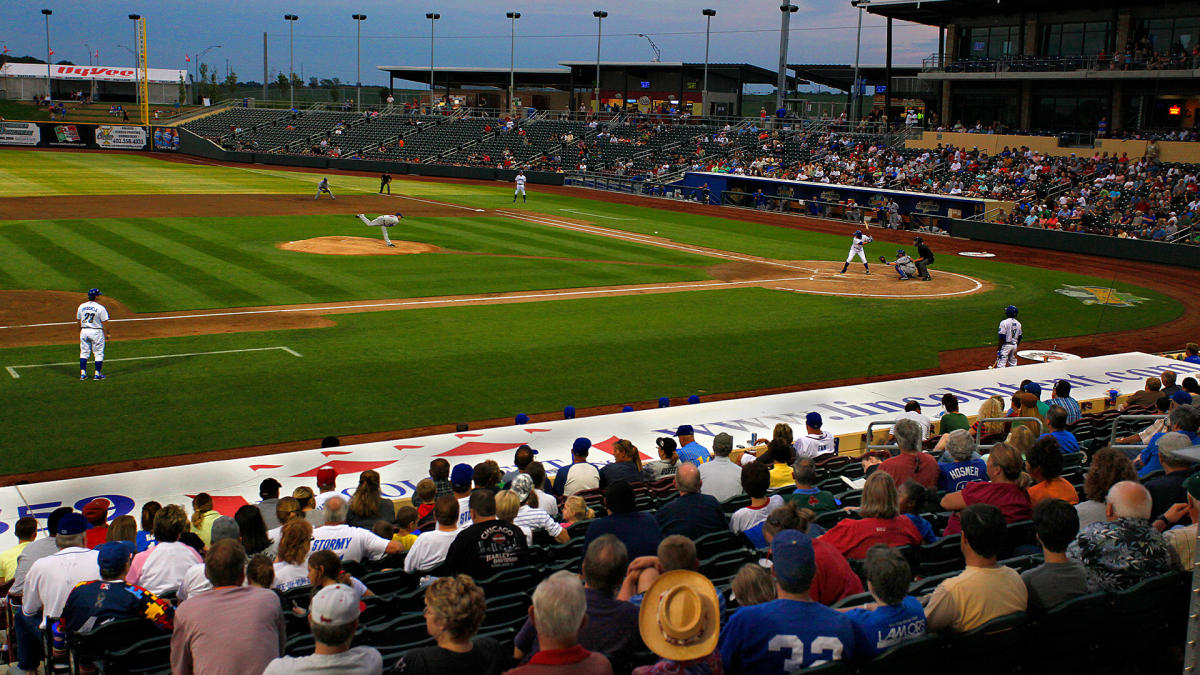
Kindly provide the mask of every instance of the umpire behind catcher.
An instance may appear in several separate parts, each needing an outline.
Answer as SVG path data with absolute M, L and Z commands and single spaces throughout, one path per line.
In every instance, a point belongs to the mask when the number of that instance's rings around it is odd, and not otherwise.
M 916 246 L 918 255 L 914 261 L 916 265 L 921 280 L 927 281 L 931 280 L 928 268 L 934 261 L 934 255 L 930 248 L 924 244 L 922 237 L 918 236 L 914 238 L 914 245 Z

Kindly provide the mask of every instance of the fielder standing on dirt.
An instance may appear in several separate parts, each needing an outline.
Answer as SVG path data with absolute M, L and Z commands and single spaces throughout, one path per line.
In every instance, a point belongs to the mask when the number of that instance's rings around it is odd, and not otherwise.
M 387 214 L 383 214 L 372 220 L 368 220 L 364 214 L 357 214 L 358 218 L 369 227 L 380 227 L 384 241 L 388 247 L 393 247 L 396 245 L 389 239 L 388 229 L 398 224 L 403 217 L 401 213 L 398 212 L 393 215 Z
M 314 199 L 319 199 L 322 193 L 328 194 L 332 199 L 336 199 L 329 187 L 329 182 L 327 177 L 323 177 L 318 184 L 316 195 Z
M 873 238 L 868 235 L 864 235 L 861 230 L 856 230 L 854 234 L 851 248 L 849 252 L 845 263 L 841 271 L 842 275 L 846 272 L 850 263 L 856 256 L 861 260 L 864 265 L 865 273 L 870 275 L 870 272 L 864 249 L 864 244 L 872 242 Z
M 101 373 L 105 350 L 105 342 L 107 335 L 105 324 L 109 319 L 109 315 L 105 307 L 94 300 L 102 294 L 99 289 L 93 288 L 88 291 L 88 301 L 80 305 L 77 310 L 77 318 L 80 328 L 80 380 L 87 380 L 86 368 L 89 357 L 94 355 L 94 379 L 100 381 L 106 377 Z
M 1000 368 L 1016 366 L 1017 362 L 1016 350 L 1022 338 L 1022 324 L 1017 320 L 1018 308 L 1010 304 L 1005 310 L 1006 318 L 999 324 L 998 333 L 998 353 L 995 367 Z

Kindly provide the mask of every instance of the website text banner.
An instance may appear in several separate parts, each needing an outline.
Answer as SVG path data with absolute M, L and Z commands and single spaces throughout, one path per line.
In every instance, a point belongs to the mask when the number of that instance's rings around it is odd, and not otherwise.
M 863 432 L 869 423 L 892 420 L 910 399 L 919 401 L 926 415 L 936 419 L 942 412 L 940 396 L 951 392 L 960 398 L 962 412 L 971 416 L 990 395 L 1010 396 L 1024 378 L 1040 383 L 1046 400 L 1054 381 L 1065 378 L 1073 384 L 1072 395 L 1078 399 L 1101 398 L 1111 389 L 1128 394 L 1142 388 L 1146 378 L 1169 368 L 1183 375 L 1200 373 L 1198 365 L 1141 353 L 1127 354 L 1036 364 L 1001 370 L 984 370 L 607 415 L 282 454 L 0 488 L 0 533 L 8 531 L 19 516 L 32 515 L 43 521 L 53 509 L 65 504 L 80 508 L 94 497 L 105 496 L 115 505 L 109 519 L 125 514 L 139 515 L 142 504 L 149 500 L 190 505 L 190 495 L 208 491 L 220 512 L 232 515 L 240 505 L 258 502 L 258 484 L 268 476 L 280 480 L 285 495 L 300 485 L 315 486 L 316 469 L 330 465 L 339 472 L 338 489 L 348 495 L 355 489 L 358 473 L 371 468 L 382 474 L 384 495 L 391 498 L 411 496 L 416 482 L 427 475 L 429 461 L 436 457 L 473 465 L 490 458 L 511 469 L 514 450 L 526 442 L 539 451 L 537 459 L 546 464 L 549 475 L 570 461 L 570 449 L 576 437 L 588 437 L 593 445 L 589 459 L 597 464 L 612 461 L 611 448 L 616 439 L 629 439 L 647 455 L 655 454 L 655 438 L 673 433 L 680 424 L 693 424 L 699 442 L 709 447 L 714 434 L 730 432 L 736 444 L 746 444 L 752 434 L 769 437 L 776 423 L 788 423 L 799 432 L 809 411 L 822 414 L 825 429 L 835 434 Z

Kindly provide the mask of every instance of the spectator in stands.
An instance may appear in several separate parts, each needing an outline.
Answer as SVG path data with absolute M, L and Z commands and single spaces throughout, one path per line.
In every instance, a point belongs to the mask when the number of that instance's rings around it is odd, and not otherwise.
M 1162 395 L 1169 398 L 1176 392 L 1181 390 L 1180 386 L 1176 384 L 1177 372 L 1168 369 L 1163 371 L 1160 375 L 1160 379 L 1162 383 Z
M 986 462 L 977 456 L 974 438 L 967 430 L 958 429 L 942 437 L 946 440 L 946 451 L 938 465 L 939 474 L 937 484 L 937 489 L 944 492 L 958 492 L 968 483 L 988 480 Z
M 473 470 L 471 466 L 464 463 L 456 464 L 450 476 L 452 495 L 459 504 L 458 528 L 464 528 L 470 525 L 469 499 L 472 493 L 472 486 Z
M 697 466 L 708 461 L 710 453 L 704 446 L 696 442 L 692 425 L 685 424 L 678 427 L 676 437 L 680 447 L 677 452 L 681 462 L 687 462 Z
M 636 510 L 636 498 L 632 486 L 624 481 L 619 481 L 609 486 L 605 492 L 605 505 L 610 515 L 591 521 L 585 536 L 585 547 L 589 546 L 596 538 L 606 534 L 613 534 L 627 547 L 628 555 L 634 558 L 649 555 L 654 555 L 663 535 L 657 520 L 650 513 Z
M 808 412 L 806 416 L 805 427 L 805 434 L 796 439 L 794 445 L 796 458 L 809 457 L 815 458 L 827 454 L 837 452 L 836 440 L 831 433 L 822 430 L 823 422 L 821 415 L 815 412 Z
M 303 517 L 315 528 L 322 526 L 325 522 L 323 510 L 316 509 L 315 496 L 311 488 L 307 486 L 299 486 L 293 492 L 293 496 L 297 501 L 300 507 L 300 515 Z
M 579 643 L 579 634 L 586 621 L 586 594 L 578 576 L 566 571 L 558 571 L 540 583 L 534 593 L 530 615 L 536 628 L 540 650 L 530 658 L 528 664 L 506 671 L 511 675 L 550 675 L 555 673 L 589 675 L 610 675 L 613 671 L 611 664 L 603 655 L 588 650 Z
M 817 471 L 815 461 L 812 457 L 798 458 L 793 466 L 793 478 L 796 488 L 793 492 L 785 497 L 785 501 L 796 504 L 798 508 L 804 508 L 809 509 L 818 514 L 837 509 L 841 506 L 841 502 L 831 493 L 816 487 L 817 479 Z
M 922 409 L 918 401 L 910 400 L 905 405 L 904 412 L 897 415 L 895 419 L 900 420 L 907 419 L 913 421 L 919 426 L 919 430 L 917 439 L 919 448 L 920 442 L 930 437 L 932 428 L 932 421 L 922 413 Z M 891 433 L 895 433 L 894 426 Z
M 717 675 L 725 673 L 720 654 L 716 651 L 720 630 L 720 615 L 717 592 L 708 579 L 694 571 L 678 570 L 660 576 L 649 591 L 645 611 L 640 615 L 639 628 L 646 646 L 662 659 L 655 664 L 637 668 L 632 672 L 636 675 L 671 675 L 682 672 L 700 675 Z
M 854 623 L 860 655 L 875 656 L 901 643 L 922 637 L 926 632 L 925 611 L 918 599 L 907 594 L 913 576 L 910 565 L 902 553 L 883 544 L 876 544 L 867 551 L 864 566 L 869 591 L 875 599 L 875 603 L 840 610 Z
M 561 468 L 555 476 L 554 485 L 554 492 L 559 495 L 568 497 L 582 491 L 599 487 L 599 472 L 597 468 L 587 462 L 591 441 L 583 436 L 573 442 L 571 453 L 572 459 L 572 464 Z
M 812 540 L 805 534 L 788 529 L 774 537 L 771 546 L 773 564 L 772 571 L 777 587 L 778 600 L 739 609 L 728 622 L 720 638 L 720 651 L 726 671 L 732 675 L 740 673 L 783 673 L 810 666 L 817 662 L 852 659 L 859 654 L 853 624 L 848 618 L 815 602 L 809 592 L 820 564 L 816 558 Z M 785 636 L 791 649 L 778 649 L 779 636 Z
M 529 557 L 528 547 L 525 534 L 513 524 L 498 520 L 496 516 L 496 496 L 489 490 L 478 490 L 471 495 L 469 502 L 472 524 L 458 534 L 448 550 L 445 564 L 453 574 L 467 574 L 476 579 L 484 579 L 502 571 L 527 564 Z
M 599 473 L 600 488 L 605 488 L 611 483 L 619 480 L 623 480 L 631 483 L 643 481 L 643 477 L 640 462 L 640 454 L 638 450 L 629 440 L 619 439 L 612 445 L 612 452 L 614 456 L 614 461 L 601 467 Z
M 1196 433 L 1200 427 L 1200 410 L 1190 405 L 1190 394 L 1181 390 L 1170 396 L 1172 403 L 1167 419 L 1167 423 L 1171 432 L 1180 432 L 1187 436 L 1193 443 L 1200 442 L 1200 433 Z M 1160 432 L 1151 437 L 1146 447 L 1134 462 L 1135 467 L 1139 467 L 1139 478 L 1144 479 L 1152 473 L 1163 469 L 1158 456 L 1157 443 L 1167 432 Z
M 770 467 L 770 485 L 772 489 L 787 486 L 792 483 L 791 466 L 795 459 L 793 432 L 789 424 L 775 424 L 772 438 L 767 445 L 766 452 L 760 452 L 756 461 L 767 463 Z
M 1183 390 L 1190 394 L 1192 401 L 1191 405 L 1195 407 L 1200 407 L 1200 381 L 1193 377 L 1188 376 L 1184 378 L 1181 384 Z
M 769 472 L 763 464 L 754 462 L 742 468 L 741 483 L 742 490 L 750 497 L 750 504 L 734 512 L 730 518 L 729 529 L 735 533 L 744 533 L 756 548 L 763 548 L 767 545 L 762 534 L 762 526 L 770 512 L 784 503 L 783 498 L 778 495 L 767 496 L 770 477 Z
M 264 589 L 243 585 L 247 558 L 240 543 L 232 539 L 224 539 L 213 544 L 206 556 L 206 574 L 214 586 L 212 590 L 195 596 L 180 606 L 175 617 L 175 628 L 171 642 L 171 672 L 181 675 L 193 673 L 261 673 L 270 661 L 281 655 L 284 646 L 285 630 L 279 603 L 274 593 Z
M 1183 484 L 1186 494 L 1186 502 L 1174 505 L 1167 510 L 1162 517 L 1154 522 L 1155 529 L 1165 528 L 1164 537 L 1175 552 L 1183 571 L 1191 570 L 1196 560 L 1197 523 L 1200 522 L 1200 474 L 1193 474 Z M 1192 521 L 1190 525 L 1175 527 L 1188 519 Z
M 337 495 L 326 500 L 324 511 L 326 524 L 313 530 L 312 551 L 328 550 L 333 551 L 340 560 L 347 561 L 378 560 L 384 556 L 399 553 L 402 547 L 401 543 L 380 537 L 368 530 L 347 525 L 346 520 L 349 507 L 344 497 Z
M 134 552 L 133 543 L 121 541 L 102 544 L 97 550 L 99 579 L 82 583 L 71 590 L 58 622 L 58 631 L 67 642 L 74 633 L 93 630 L 116 620 L 142 618 L 164 631 L 171 631 L 173 624 L 174 607 L 168 602 L 141 588 L 123 582 Z
M 1146 445 L 1154 435 L 1170 431 L 1168 415 L 1170 410 L 1174 403 L 1170 398 L 1160 397 L 1151 404 L 1155 409 L 1155 414 L 1164 416 L 1155 420 L 1140 432 L 1116 439 L 1116 445 Z M 1122 451 L 1135 458 L 1139 455 L 1136 451 Z
M 136 543 L 138 553 L 143 552 L 154 543 L 153 530 L 153 525 L 155 516 L 162 507 L 160 503 L 152 500 L 143 505 L 139 524 L 140 528 L 137 533 Z
M 307 559 L 311 551 L 313 527 L 304 519 L 295 519 L 284 524 L 281 531 L 277 554 L 273 566 L 273 588 L 284 591 L 309 585 Z
M 659 437 L 656 441 L 659 459 L 643 464 L 643 479 L 647 481 L 654 481 L 668 475 L 673 475 L 676 471 L 679 460 L 677 452 L 677 444 L 674 438 L 666 437 Z M 714 441 L 714 453 L 717 445 Z
M 523 444 L 515 450 L 514 459 L 515 469 L 504 474 L 501 479 L 504 486 L 511 486 L 512 482 L 518 474 L 526 473 L 529 465 L 533 462 L 536 451 L 526 444 Z
M 960 512 L 974 504 L 989 504 L 999 508 L 1007 524 L 1029 519 L 1031 515 L 1031 503 L 1023 484 L 1022 470 L 1024 463 L 1020 453 L 1004 443 L 997 443 L 987 457 L 987 472 L 989 481 L 968 483 L 962 490 L 944 495 L 940 504 L 943 509 L 953 511 L 944 533 L 947 536 L 961 531 Z
M 192 500 L 193 514 L 190 521 L 190 531 L 198 536 L 207 548 L 211 543 L 211 528 L 213 523 L 221 514 L 214 509 L 212 497 L 207 493 L 200 492 Z
M 912 478 L 928 488 L 935 488 L 938 482 L 939 472 L 938 464 L 931 455 L 921 450 L 922 427 L 911 419 L 899 419 L 892 430 L 899 449 L 899 454 L 884 461 L 878 466 L 878 470 L 889 474 L 897 485 Z
M 862 505 L 859 511 L 860 519 L 848 518 L 841 520 L 818 540 L 831 545 L 848 558 L 862 560 L 872 545 L 880 543 L 890 546 L 921 545 L 924 539 L 912 521 L 898 512 L 898 494 L 893 480 L 888 473 L 875 472 L 867 478 L 862 495 Z
M 349 502 L 349 512 L 347 523 L 354 527 L 369 529 L 378 521 L 395 522 L 395 514 L 393 501 L 382 496 L 380 475 L 374 470 L 361 471 L 359 483 Z
M 1031 421 L 1019 422 L 1013 422 L 1013 429 L 1018 425 L 1025 426 L 1036 433 L 1042 431 L 1045 427 L 1045 413 L 1041 411 L 1040 407 L 1045 404 L 1038 400 L 1035 394 L 1028 392 L 1022 392 L 1015 397 L 1020 407 L 1015 417 L 1034 418 L 1041 422 L 1040 426 Z M 1036 386 L 1032 382 L 1029 386 Z
M 934 543 L 938 538 L 931 523 L 921 515 L 927 492 L 926 488 L 913 480 L 909 480 L 897 487 L 898 497 L 898 511 L 910 520 L 920 534 L 924 543 Z
M 301 510 L 299 501 L 295 498 L 290 496 L 280 498 L 276 505 L 276 519 L 282 524 L 267 531 L 267 537 L 273 541 L 278 542 L 280 538 L 280 533 L 283 525 L 293 520 L 304 520 L 308 523 Z
M 313 551 L 307 561 L 310 590 L 310 597 L 324 587 L 336 584 L 349 585 L 362 598 L 370 597 L 374 595 L 362 582 L 343 569 L 341 562 L 334 552 L 327 550 Z
M 817 567 L 810 591 L 812 598 L 823 605 L 831 605 L 846 597 L 863 592 L 861 580 L 853 570 L 846 558 L 828 543 L 815 539 L 812 543 Z M 811 510 L 787 503 L 771 512 L 763 526 L 764 537 L 769 545 L 779 533 L 788 530 L 804 532 L 811 537 L 822 529 L 812 523 L 815 515 Z
M 513 523 L 521 528 L 532 532 L 543 531 L 550 537 L 561 543 L 567 542 L 570 538 L 565 528 L 560 525 L 547 513 L 538 506 L 538 496 L 533 490 L 533 479 L 527 474 L 518 474 L 509 487 L 519 500 L 520 506 Z
M 743 607 L 765 603 L 777 599 L 775 584 L 768 569 L 757 563 L 747 563 L 741 567 L 731 582 L 731 597 L 736 600 L 739 607 Z
M 925 603 L 928 630 L 936 631 L 968 632 L 996 618 L 1027 610 L 1028 592 L 1018 573 L 1011 568 L 997 564 L 997 557 L 1005 541 L 1007 526 L 1001 509 L 989 504 L 972 504 L 961 511 L 962 536 L 960 545 L 966 564 L 963 572 L 939 584 Z
M 1146 381 L 1144 389 L 1138 391 L 1128 397 L 1121 410 L 1131 407 L 1153 406 L 1155 402 L 1165 397 L 1161 391 L 1162 383 L 1160 379 L 1156 377 L 1148 377 Z
M 546 476 L 545 468 L 543 464 L 535 461 L 528 466 L 526 471 L 532 480 L 533 491 L 537 496 L 537 507 L 545 511 L 553 517 L 557 518 L 559 514 L 557 499 L 544 491 Z
M 1056 382 L 1053 389 L 1054 397 L 1048 401 L 1048 406 L 1051 408 L 1056 405 L 1065 409 L 1066 413 L 1066 418 L 1065 423 L 1062 428 L 1078 421 L 1082 415 L 1082 411 L 1079 402 L 1070 396 L 1071 389 L 1071 385 L 1069 381 L 1064 379 Z
M 450 475 L 451 467 L 449 461 L 443 458 L 436 458 L 430 462 L 429 471 L 429 478 L 434 481 L 436 488 L 436 498 L 454 493 L 450 482 Z
M 1164 471 L 1163 475 L 1149 480 L 1144 483 L 1152 498 L 1151 520 L 1156 520 L 1166 512 L 1169 507 L 1186 501 L 1186 492 L 1183 487 L 1183 483 L 1191 473 L 1193 463 L 1178 455 L 1175 451 L 1193 446 L 1194 442 L 1182 433 L 1170 432 L 1162 436 L 1158 441 L 1158 457 Z
M 1185 353 L 1182 360 L 1186 362 L 1200 364 L 1200 345 L 1195 342 L 1188 342 L 1185 347 Z
M 60 517 L 55 534 L 56 552 L 33 563 L 26 576 L 22 602 L 22 613 L 29 618 L 41 616 L 39 627 L 43 629 L 48 627 L 51 619 L 60 617 L 70 592 L 79 583 L 99 579 L 98 552 L 84 547 L 87 521 L 81 514 L 69 513 Z
M 234 519 L 237 523 L 241 541 L 249 557 L 260 554 L 264 554 L 271 558 L 275 557 L 277 550 L 277 541 L 271 539 L 263 521 L 259 510 L 256 506 L 244 505 L 235 512 Z
M 939 433 L 946 434 L 955 430 L 965 430 L 969 429 L 971 425 L 967 417 L 959 412 L 959 400 L 953 393 L 948 393 L 942 396 L 941 401 L 942 405 L 946 412 L 940 418 Z
M 702 481 L 699 470 L 695 465 L 685 464 L 679 467 L 674 482 L 680 496 L 659 508 L 655 514 L 655 518 L 663 535 L 680 534 L 695 539 L 706 534 L 726 529 L 729 525 L 727 519 L 720 505 L 713 496 L 701 494 Z
M 682 570 L 699 571 L 700 563 L 695 543 L 687 537 L 680 535 L 672 535 L 665 538 L 657 548 L 657 555 L 640 557 L 630 562 L 626 575 L 618 596 L 619 599 L 628 600 L 634 604 L 640 606 L 647 591 L 660 576 L 674 570 Z
M 1128 588 L 1143 580 L 1176 569 L 1177 563 L 1173 552 L 1160 533 L 1151 526 L 1149 520 L 1152 501 L 1149 493 L 1141 484 L 1131 481 L 1121 481 L 1110 488 L 1106 501 L 1106 522 L 1095 523 L 1083 529 L 1068 548 L 1067 553 L 1071 559 L 1081 562 L 1087 570 L 1089 591 L 1103 590 L 1113 592 Z
M 1027 588 L 1029 599 L 1029 609 L 1044 612 L 1068 600 L 1088 593 L 1087 576 L 1082 564 L 1066 557 L 1067 548 L 1079 533 L 1079 520 L 1077 511 L 1068 503 L 1059 499 L 1046 499 L 1037 503 L 1033 510 L 1033 522 L 1037 538 L 1042 547 L 1044 564 L 1021 573 L 1021 577 Z
M 486 490 L 490 491 L 494 494 L 500 491 L 500 486 L 502 475 L 498 464 L 493 460 L 486 460 L 479 463 L 474 466 L 472 476 L 475 488 L 473 492 L 481 490 Z
M 509 660 L 499 642 L 492 638 L 475 636 L 485 617 L 485 594 L 472 579 L 464 575 L 436 579 L 425 591 L 425 614 L 426 630 L 436 641 L 435 645 L 409 650 L 400 660 L 393 672 L 417 675 L 434 675 L 444 673 L 467 673 L 482 675 L 497 675 L 507 667 Z
M 188 531 L 188 520 L 183 508 L 177 505 L 167 505 L 156 514 L 154 525 L 155 546 L 135 557 L 126 581 L 144 588 L 157 595 L 175 590 L 189 567 L 204 560 L 195 549 L 180 541 L 181 536 Z
M 1003 397 L 997 396 L 992 396 L 981 404 L 976 416 L 977 420 L 969 430 L 972 436 L 976 435 L 981 420 L 1002 418 L 1006 416 Z M 983 437 L 1003 434 L 1006 430 L 1006 423 L 998 422 L 983 422 L 984 427 L 982 433 Z M 944 455 L 941 461 L 945 461 Z
M 25 548 L 36 539 L 38 524 L 37 519 L 31 516 L 23 516 L 15 523 L 13 532 L 18 541 L 16 545 L 0 553 L 0 585 L 14 578 L 17 566 L 18 557 Z
M 1073 505 L 1078 503 L 1078 495 L 1073 485 L 1061 476 L 1063 463 L 1063 459 L 1055 438 L 1051 436 L 1043 436 L 1025 453 L 1027 471 L 1033 481 L 1027 491 L 1031 505 L 1046 499 L 1059 499 Z
M 434 504 L 436 497 L 436 487 L 433 480 L 426 478 L 421 480 L 417 483 L 412 501 L 417 508 L 419 524 L 423 526 L 428 522 L 432 520 L 432 515 Z
M 1054 437 L 1062 454 L 1073 454 L 1079 452 L 1079 444 L 1074 434 L 1064 428 L 1068 425 L 1068 410 L 1062 406 L 1056 404 L 1050 406 L 1046 416 L 1046 420 L 1049 431 L 1039 438 Z
M 298 657 L 285 656 L 275 659 L 267 667 L 263 675 L 280 675 L 298 673 L 354 672 L 369 675 L 379 675 L 382 671 L 382 657 L 374 647 L 367 646 L 349 647 L 357 629 L 360 610 L 359 596 L 350 588 L 340 584 L 334 584 L 323 588 L 312 597 L 308 615 L 308 624 L 315 641 L 315 652 L 312 656 Z
M 318 469 L 316 473 L 316 479 L 318 491 L 314 496 L 315 508 L 319 510 L 325 508 L 325 504 L 327 500 L 340 494 L 336 488 L 337 471 L 332 466 L 323 466 Z
M 595 518 L 595 511 L 588 506 L 586 500 L 578 496 L 567 497 L 564 503 L 562 511 L 563 521 L 562 523 L 563 527 L 569 529 L 571 526 L 584 521 L 589 521 Z
M 277 518 L 276 509 L 279 499 L 280 490 L 282 486 L 276 479 L 270 477 L 263 480 L 260 484 L 259 494 L 261 500 L 257 506 L 261 513 L 264 522 L 268 530 L 272 529 L 281 525 Z
M 85 534 L 85 547 L 91 549 L 95 548 L 106 541 L 108 527 L 107 516 L 111 503 L 108 499 L 100 497 L 92 500 L 82 508 L 82 514 L 88 522 L 88 530 Z
M 1023 455 L 1032 447 L 1037 438 L 1029 425 L 1018 424 L 1013 426 L 1007 438 L 1004 439 L 1005 444 L 1011 447 Z
M 136 551 L 137 527 L 137 521 L 131 515 L 124 515 L 116 517 L 109 526 L 106 537 L 106 541 L 126 541 L 135 546 Z
M 1137 474 L 1131 461 L 1120 451 L 1110 448 L 1103 448 L 1093 455 L 1084 482 L 1084 492 L 1087 500 L 1079 503 L 1076 507 L 1080 522 L 1080 528 L 1084 529 L 1093 523 L 1106 521 L 1106 500 L 1109 489 L 1117 483 L 1124 481 L 1137 481 Z
M 211 590 L 213 586 L 207 575 L 204 563 L 198 563 L 188 568 L 178 586 L 176 596 L 178 603 L 182 603 L 192 596 Z M 220 516 L 213 522 L 211 535 L 214 543 L 227 539 L 240 541 L 240 532 L 235 519 L 228 516 Z
M 14 625 L 12 627 L 12 637 L 15 641 L 18 659 L 17 668 L 23 672 L 35 671 L 43 655 L 43 638 L 38 626 L 40 619 L 40 612 L 28 617 L 22 612 L 22 604 L 28 572 L 34 563 L 57 552 L 57 532 L 61 518 L 73 512 L 72 507 L 59 507 L 50 513 L 47 520 L 47 537 L 32 542 L 18 555 L 16 569 L 13 575 L 13 583 L 8 592 L 8 601 L 13 610 Z
M 714 497 L 719 503 L 741 494 L 741 468 L 729 459 L 733 449 L 733 437 L 726 433 L 719 433 L 714 438 L 712 459 L 700 465 L 699 469 L 702 484 L 701 493 Z M 671 439 L 659 439 L 665 441 L 675 442 Z M 671 472 L 676 473 L 678 467 Z

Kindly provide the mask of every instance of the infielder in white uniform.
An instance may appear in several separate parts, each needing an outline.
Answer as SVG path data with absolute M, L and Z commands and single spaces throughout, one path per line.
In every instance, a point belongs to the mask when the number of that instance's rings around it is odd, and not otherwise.
M 322 193 L 328 194 L 332 199 L 336 199 L 329 187 L 329 182 L 327 177 L 323 177 L 318 184 L 316 194 L 314 199 L 319 199 Z
M 1005 309 L 1006 317 L 999 325 L 998 332 L 998 352 L 996 368 L 1012 367 L 1017 365 L 1017 347 L 1022 338 L 1022 324 L 1017 320 L 1018 310 L 1015 306 L 1010 305 Z
M 864 235 L 861 230 L 856 230 L 853 239 L 851 247 L 841 273 L 845 274 L 851 261 L 857 256 L 863 262 L 866 274 L 870 273 L 864 249 L 864 244 L 872 242 L 873 238 L 868 235 Z
M 522 171 L 519 171 L 515 178 L 515 187 L 513 203 L 515 203 L 518 195 L 520 195 L 524 204 L 526 201 L 526 189 L 525 191 L 526 178 Z
M 393 247 L 396 245 L 389 239 L 388 229 L 398 224 L 403 217 L 401 213 L 398 212 L 393 215 L 389 214 L 384 214 L 379 216 L 373 220 L 368 220 L 364 214 L 357 214 L 358 218 L 369 227 L 380 227 L 384 241 L 388 247 Z
M 80 327 L 80 380 L 87 380 L 86 369 L 88 358 L 94 354 L 94 380 L 101 380 L 106 378 L 101 372 L 104 357 L 107 332 L 105 325 L 109 318 L 106 308 L 94 300 L 102 294 L 99 289 L 93 288 L 88 291 L 88 301 L 80 305 L 77 310 L 77 317 Z

